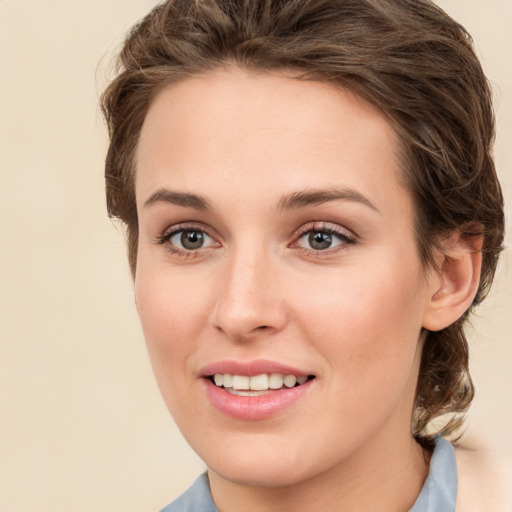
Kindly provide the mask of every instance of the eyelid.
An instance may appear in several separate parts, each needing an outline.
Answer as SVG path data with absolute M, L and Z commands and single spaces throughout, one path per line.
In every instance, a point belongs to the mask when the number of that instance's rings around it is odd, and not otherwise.
M 290 246 L 299 248 L 317 254 L 323 253 L 328 254 L 335 251 L 343 249 L 347 245 L 356 243 L 358 238 L 353 232 L 337 224 L 324 221 L 312 221 L 314 222 L 307 223 L 300 227 L 294 235 L 293 241 Z M 298 245 L 299 240 L 311 232 L 323 232 L 335 235 L 341 242 L 333 247 L 323 250 L 318 250 L 305 248 Z
M 306 233 L 313 231 L 323 231 L 337 233 L 341 235 L 354 240 L 358 237 L 350 230 L 339 225 L 335 223 L 326 221 L 311 221 L 301 226 L 296 232 L 295 236 L 300 236 Z
M 218 236 L 211 234 L 211 229 L 203 224 L 195 222 L 180 222 L 182 223 L 175 224 L 165 229 L 162 234 L 156 236 L 154 242 L 160 245 L 168 245 L 169 250 L 174 253 L 179 253 L 190 254 L 208 250 L 217 247 L 221 245 L 218 240 Z M 177 247 L 170 244 L 170 241 L 174 236 L 183 231 L 196 231 L 204 233 L 209 238 L 215 242 L 215 243 L 206 247 L 201 247 L 194 250 Z
M 348 245 L 356 243 L 359 239 L 354 232 L 335 223 L 324 221 L 312 221 L 301 226 L 293 235 L 293 240 L 288 247 L 295 247 L 316 254 L 322 253 L 327 254 L 341 250 Z M 212 229 L 210 227 L 198 222 L 183 222 L 169 226 L 165 229 L 162 234 L 155 237 L 154 243 L 161 245 L 167 245 L 170 252 L 190 256 L 194 254 L 220 247 L 219 236 L 211 233 Z M 208 246 L 195 249 L 188 249 L 177 247 L 169 243 L 171 238 L 182 231 L 199 231 L 203 233 L 215 243 Z M 298 245 L 298 241 L 303 237 L 312 232 L 322 232 L 329 233 L 337 237 L 340 242 L 331 248 L 323 250 L 302 247 Z

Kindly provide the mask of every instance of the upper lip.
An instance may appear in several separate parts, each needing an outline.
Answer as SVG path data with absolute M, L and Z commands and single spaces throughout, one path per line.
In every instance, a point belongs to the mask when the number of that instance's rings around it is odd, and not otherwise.
M 231 360 L 223 360 L 208 364 L 200 370 L 200 376 L 207 377 L 217 374 L 225 374 L 251 376 L 263 374 L 278 373 L 285 375 L 306 376 L 312 373 L 279 362 L 267 360 L 253 360 L 249 361 Z

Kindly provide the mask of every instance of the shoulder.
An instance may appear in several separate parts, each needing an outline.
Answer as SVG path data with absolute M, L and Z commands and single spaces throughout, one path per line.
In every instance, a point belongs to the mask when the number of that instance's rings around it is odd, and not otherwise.
M 159 512 L 219 512 L 215 506 L 210 492 L 208 476 L 204 473 L 196 479 L 192 486 L 175 500 Z
M 511 461 L 505 460 L 493 450 L 484 447 L 476 449 L 462 446 L 456 446 L 455 451 L 458 479 L 458 492 L 456 512 L 512 512 L 512 466 Z

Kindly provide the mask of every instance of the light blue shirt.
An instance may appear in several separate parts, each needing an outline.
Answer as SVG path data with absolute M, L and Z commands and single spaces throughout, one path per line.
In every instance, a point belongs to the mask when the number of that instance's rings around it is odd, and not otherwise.
M 450 443 L 439 436 L 436 440 L 436 445 L 431 460 L 429 474 L 421 492 L 412 508 L 409 512 L 454 512 L 456 503 L 457 491 L 457 472 L 454 449 Z
M 436 445 L 431 460 L 429 474 L 420 494 L 409 512 L 454 512 L 457 492 L 457 474 L 454 450 L 451 444 L 439 436 L 436 440 Z M 211 495 L 207 474 L 203 473 L 188 490 L 160 512 L 218 512 Z

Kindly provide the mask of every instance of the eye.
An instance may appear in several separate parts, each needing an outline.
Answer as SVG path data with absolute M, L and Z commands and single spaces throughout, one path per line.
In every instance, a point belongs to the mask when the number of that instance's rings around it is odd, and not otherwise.
M 318 231 L 311 231 L 307 236 L 307 242 L 309 245 L 309 247 L 315 250 L 324 250 L 330 248 L 333 244 L 333 236 L 331 233 Z M 306 238 L 305 236 L 302 238 Z
M 170 252 L 179 253 L 189 253 L 218 246 L 218 242 L 202 229 L 194 227 L 186 227 L 176 226 L 170 229 L 160 237 L 157 239 L 157 243 L 166 245 Z
M 327 251 L 336 247 L 355 243 L 355 238 L 347 233 L 329 226 L 325 226 L 323 227 L 306 227 L 299 236 L 295 244 L 297 246 L 309 250 L 317 252 Z
M 169 242 L 176 247 L 187 250 L 196 250 L 204 247 L 211 239 L 204 231 L 196 230 L 181 230 L 172 235 L 169 239 Z

